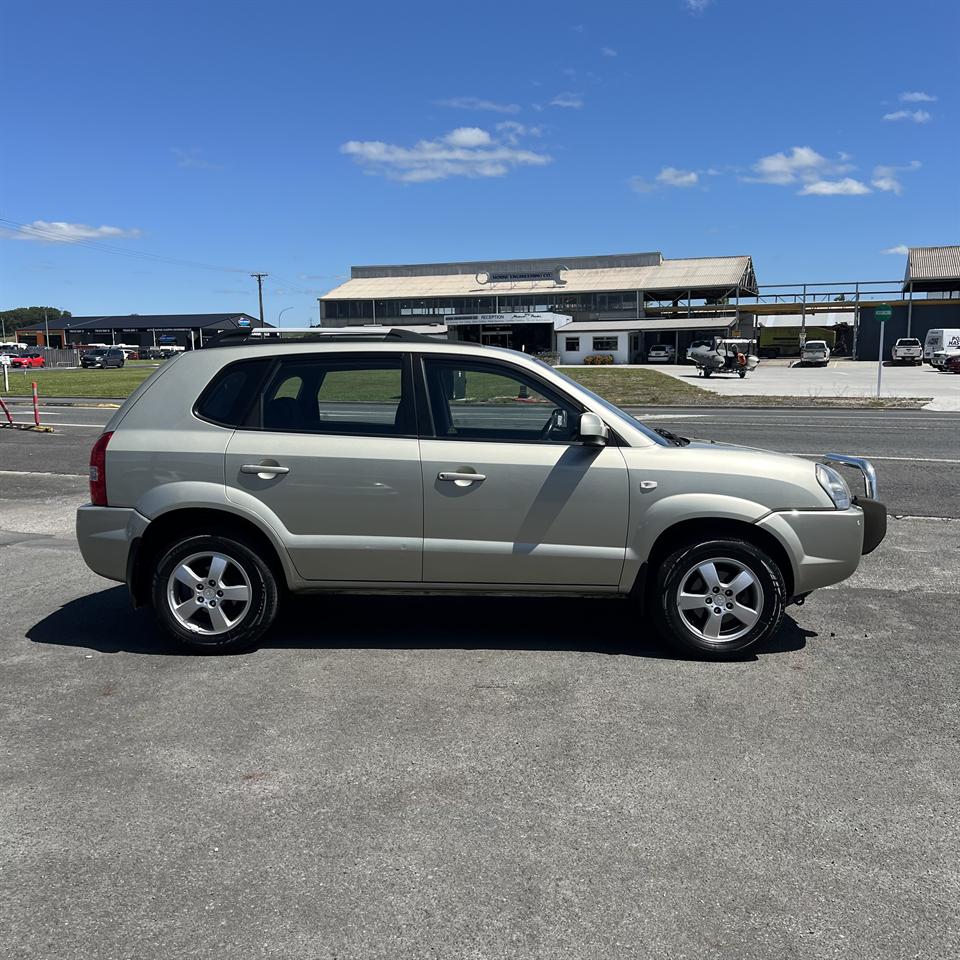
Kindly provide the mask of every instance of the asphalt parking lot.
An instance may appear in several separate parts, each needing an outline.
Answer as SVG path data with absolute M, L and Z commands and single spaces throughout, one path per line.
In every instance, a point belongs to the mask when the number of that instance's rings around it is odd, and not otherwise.
M 741 663 L 719 664 L 680 659 L 653 640 L 625 601 L 317 598 L 291 604 L 278 628 L 254 653 L 218 659 L 181 655 L 159 635 L 148 612 L 129 610 L 124 589 L 85 569 L 72 536 L 73 510 L 85 498 L 86 455 L 109 410 L 49 407 L 52 436 L 0 432 L 0 955 L 21 958 L 278 958 L 951 957 L 960 952 L 960 784 L 956 583 L 960 560 L 960 417 L 917 411 L 647 410 L 646 421 L 683 433 L 813 455 L 831 449 L 874 456 L 891 518 L 888 538 L 848 583 L 815 593 L 766 647 Z

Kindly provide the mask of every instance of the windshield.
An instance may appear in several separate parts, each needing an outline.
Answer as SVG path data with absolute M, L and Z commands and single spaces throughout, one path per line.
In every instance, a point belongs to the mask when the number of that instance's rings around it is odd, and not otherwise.
M 825 341 L 808 341 L 806 345 L 808 348 L 823 349 L 826 345 Z
M 897 341 L 897 345 L 906 346 L 919 346 L 919 340 L 912 338 L 903 338 Z
M 671 446 L 670 442 L 618 407 L 590 390 L 582 384 L 536 357 L 530 357 L 537 363 L 546 368 L 587 394 L 598 404 L 611 414 L 616 419 L 635 429 L 639 430 L 647 437 L 655 443 L 662 446 Z

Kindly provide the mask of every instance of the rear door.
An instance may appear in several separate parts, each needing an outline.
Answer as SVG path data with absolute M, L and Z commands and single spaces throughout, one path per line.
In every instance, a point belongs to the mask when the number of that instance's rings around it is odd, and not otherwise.
M 422 486 L 415 406 L 409 358 L 400 353 L 369 353 L 353 355 L 338 353 L 299 354 L 282 358 L 270 374 L 247 429 L 238 429 L 229 442 L 225 463 L 227 497 L 239 503 L 262 504 L 270 513 L 302 578 L 316 581 L 419 582 L 422 574 Z
M 579 405 L 517 367 L 504 362 L 426 355 L 422 366 L 432 420 L 432 435 L 421 439 L 424 491 L 424 581 L 437 583 L 612 586 L 619 583 L 624 561 L 629 502 L 628 476 L 624 458 L 617 446 L 589 446 L 578 441 Z

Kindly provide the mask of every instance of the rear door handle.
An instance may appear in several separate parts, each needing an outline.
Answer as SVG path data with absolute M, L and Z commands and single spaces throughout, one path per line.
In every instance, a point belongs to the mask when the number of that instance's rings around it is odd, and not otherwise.
M 259 474 L 284 475 L 290 473 L 290 468 L 275 464 L 263 463 L 261 464 L 243 464 L 240 468 L 240 472 L 246 474 Z
M 477 473 L 457 472 L 439 472 L 438 479 L 442 481 L 461 482 L 481 482 L 486 479 L 486 476 Z

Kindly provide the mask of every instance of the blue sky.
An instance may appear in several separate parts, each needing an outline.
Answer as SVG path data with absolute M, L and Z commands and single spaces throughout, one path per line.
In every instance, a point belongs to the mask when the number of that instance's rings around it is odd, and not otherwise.
M 316 296 L 336 285 L 352 264 L 544 256 L 661 250 L 667 258 L 751 253 L 761 283 L 901 277 L 904 257 L 881 251 L 902 246 L 960 242 L 956 42 L 960 17 L 955 2 L 684 0 L 606 3 L 258 3 L 212 0 L 106 3 L 2 0 L 3 118 L 0 218 L 30 227 L 26 234 L 7 225 L 0 237 L 0 308 L 49 303 L 79 314 L 257 310 L 252 269 L 271 273 L 265 287 L 267 319 L 300 325 L 316 317 Z

